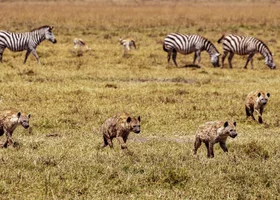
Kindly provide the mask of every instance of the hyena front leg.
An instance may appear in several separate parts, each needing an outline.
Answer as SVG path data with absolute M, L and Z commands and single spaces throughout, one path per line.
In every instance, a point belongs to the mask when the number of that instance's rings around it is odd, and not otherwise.
M 121 146 L 121 149 L 126 149 L 127 147 L 124 141 L 123 137 L 119 136 L 118 138 L 117 136 L 117 139 L 119 142 Z
M 208 153 L 207 156 L 213 158 L 214 156 L 214 143 L 211 143 L 210 141 L 208 149 Z
M 220 142 L 220 147 L 222 148 L 224 152 L 228 152 L 228 148 L 226 147 L 226 143 L 224 142 Z
M 201 142 L 200 138 L 197 137 L 195 140 L 193 152 L 195 156 L 197 153 L 198 148 L 201 146 Z
M 103 138 L 103 145 L 102 143 L 101 148 L 103 148 L 107 146 L 108 144 L 107 139 L 104 135 Z
M 3 146 L 5 148 L 6 148 L 10 145 L 13 145 L 14 143 L 12 139 L 10 138 L 12 138 L 12 134 L 8 132 L 6 132 L 6 137 L 7 137 L 6 141 Z
M 264 108 L 260 108 L 260 112 L 258 114 L 258 121 L 259 123 L 263 123 L 262 117 L 263 109 Z

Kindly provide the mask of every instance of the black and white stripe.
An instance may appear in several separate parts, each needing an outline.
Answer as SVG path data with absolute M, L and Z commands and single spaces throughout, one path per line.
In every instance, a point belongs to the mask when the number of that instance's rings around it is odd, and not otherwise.
M 234 55 L 234 54 L 243 55 L 249 55 L 244 67 L 246 69 L 249 62 L 250 60 L 251 64 L 251 68 L 253 68 L 253 57 L 255 53 L 259 53 L 263 56 L 265 60 L 265 64 L 272 69 L 276 68 L 276 66 L 273 60 L 273 58 L 272 54 L 266 44 L 264 43 L 260 40 L 256 38 L 248 36 L 242 36 L 230 34 L 230 35 L 225 36 L 224 34 L 218 41 L 218 43 L 222 43 L 223 45 L 223 49 L 224 53 L 222 57 L 222 69 L 224 66 L 224 61 L 228 53 L 229 53 L 228 61 L 229 63 L 229 67 L 232 68 L 232 64 L 231 62 Z
M 211 63 L 215 66 L 213 67 L 218 67 L 219 65 L 219 53 L 215 46 L 207 39 L 198 35 L 185 35 L 177 33 L 170 33 L 172 34 L 168 34 L 164 40 L 163 47 L 164 51 L 168 52 L 168 65 L 170 60 L 171 56 L 174 63 L 177 67 L 176 59 L 177 53 L 178 52 L 182 54 L 189 54 L 195 52 L 194 57 L 193 63 L 194 65 L 197 58 L 198 60 L 198 64 L 200 64 L 200 59 L 201 61 L 200 55 L 203 50 L 207 51 L 210 56 L 211 60 Z
M 30 53 L 32 53 L 36 58 L 39 64 L 40 62 L 39 58 L 36 52 L 36 48 L 40 43 L 46 39 L 47 40 L 52 41 L 50 42 L 55 43 L 57 42 L 52 32 L 53 28 L 54 27 L 48 26 L 42 26 L 42 27 L 35 29 L 30 32 L 20 33 L 14 33 L 6 31 L 0 31 L 0 60 L 2 63 L 2 58 L 5 48 L 7 48 L 12 51 L 22 51 L 27 50 L 24 61 L 25 64 Z

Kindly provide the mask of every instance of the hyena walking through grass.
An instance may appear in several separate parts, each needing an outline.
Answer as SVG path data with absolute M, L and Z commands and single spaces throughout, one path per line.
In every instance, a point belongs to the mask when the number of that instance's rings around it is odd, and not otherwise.
M 120 144 L 122 149 L 126 149 L 127 148 L 126 143 L 128 136 L 131 131 L 138 134 L 140 133 L 140 116 L 136 117 L 131 117 L 131 115 L 127 113 L 120 113 L 106 120 L 102 126 L 100 128 L 103 135 L 104 143 L 102 146 L 102 148 L 106 147 L 108 145 L 112 148 L 113 146 L 112 139 L 115 138 L 119 141 Z
M 29 120 L 31 115 L 29 114 L 27 115 L 17 111 L 13 110 L 3 110 L 1 111 L 0 112 L 0 136 L 2 136 L 5 132 L 6 136 L 6 142 L 0 147 L 4 147 L 6 148 L 10 145 L 14 145 L 14 143 L 12 139 L 12 135 L 14 131 L 17 127 L 19 125 L 23 126 L 26 130 L 29 126 Z
M 254 113 L 255 112 L 257 113 L 258 117 L 258 121 L 259 123 L 263 123 L 262 114 L 265 106 L 267 105 L 269 97 L 270 97 L 270 93 L 267 93 L 263 91 L 253 91 L 248 94 L 245 101 L 245 105 L 246 115 L 248 119 L 251 116 L 253 120 L 255 120 Z
M 194 155 L 196 155 L 198 149 L 201 145 L 203 141 L 204 142 L 206 146 L 207 150 L 207 157 L 214 157 L 214 145 L 215 143 L 219 143 L 224 152 L 228 152 L 228 149 L 226 145 L 226 141 L 228 136 L 234 138 L 237 136 L 236 129 L 236 122 L 230 123 L 231 122 L 214 121 L 210 121 L 212 122 L 207 122 L 200 126 L 199 127 L 196 133 L 194 147 Z

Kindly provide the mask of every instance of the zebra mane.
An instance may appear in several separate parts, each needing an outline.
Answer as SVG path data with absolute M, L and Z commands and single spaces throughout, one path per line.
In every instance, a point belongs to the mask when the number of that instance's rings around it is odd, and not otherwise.
M 36 29 L 31 30 L 31 32 L 38 30 L 47 28 L 51 28 L 51 26 L 47 25 L 45 25 L 38 28 L 34 28 Z
M 202 36 L 199 36 L 202 38 L 208 43 L 212 46 L 209 48 L 213 48 L 218 54 L 219 52 L 216 47 L 211 41 L 206 38 Z
M 270 50 L 266 44 L 261 40 L 257 38 L 256 39 L 260 42 L 261 42 L 264 47 L 269 54 L 271 57 L 272 55 L 272 54 Z

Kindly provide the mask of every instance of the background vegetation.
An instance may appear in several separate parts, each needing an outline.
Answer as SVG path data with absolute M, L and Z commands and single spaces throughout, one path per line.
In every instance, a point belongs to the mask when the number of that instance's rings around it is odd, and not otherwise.
M 167 33 L 174 32 L 202 35 L 212 41 L 222 54 L 222 47 L 216 42 L 224 32 L 255 36 L 263 40 L 274 54 L 275 62 L 279 67 L 280 35 L 280 4 L 274 0 L 268 3 L 246 1 L 235 1 L 231 3 L 219 1 L 109 1 L 105 3 L 98 1 L 25 1 L 21 3 L 0 1 L 0 29 L 18 32 L 24 32 L 43 25 L 55 25 L 54 30 L 58 43 L 43 42 L 37 49 L 42 64 L 38 66 L 35 59 L 32 55 L 23 66 L 25 52 L 14 53 L 6 49 L 1 66 L 0 83 L 1 109 L 12 107 L 32 115 L 31 121 L 32 131 L 27 131 L 20 127 L 14 132 L 14 138 L 19 145 L 17 148 L 0 149 L 0 199 L 277 199 L 280 195 L 280 177 L 279 173 L 280 149 L 279 133 L 280 129 L 279 114 L 280 100 L 279 96 L 280 74 L 279 69 L 270 70 L 260 55 L 255 55 L 255 69 L 242 70 L 247 57 L 235 56 L 233 60 L 233 69 L 226 69 L 213 68 L 207 53 L 202 53 L 202 68 L 183 67 L 193 61 L 193 55 L 179 55 L 177 59 L 180 67 L 167 66 L 167 55 L 162 49 L 162 42 Z M 228 140 L 229 153 L 225 154 L 216 146 L 214 159 L 207 159 L 205 146 L 200 147 L 197 158 L 192 155 L 192 151 L 195 131 L 200 124 L 213 120 L 237 120 L 238 138 Z M 142 117 L 141 135 L 130 134 L 128 144 L 129 152 L 121 151 L 116 140 L 114 149 L 99 149 L 102 139 L 98 129 L 105 120 L 120 111 L 126 111 Z M 248 93 L 258 89 L 263 89 L 272 94 L 263 116 L 265 123 L 261 125 L 245 118 L 244 99 Z M 138 49 L 124 57 L 122 48 L 118 42 L 118 38 L 128 36 L 135 38 Z M 75 37 L 81 37 L 92 50 L 80 56 L 74 51 L 72 42 Z

